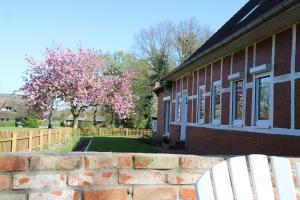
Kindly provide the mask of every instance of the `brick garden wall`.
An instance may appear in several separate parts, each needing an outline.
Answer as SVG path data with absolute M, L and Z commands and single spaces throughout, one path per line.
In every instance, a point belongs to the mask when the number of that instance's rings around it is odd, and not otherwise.
M 0 153 L 0 200 L 6 200 L 10 199 L 19 200 L 48 200 L 52 199 L 59 200 L 126 200 L 191 200 L 195 199 L 194 183 L 203 172 L 212 167 L 224 159 L 221 158 L 214 158 L 184 155 L 156 154 L 133 154 L 93 153 L 69 153 L 65 154 L 35 153 L 28 154 L 24 153 Z

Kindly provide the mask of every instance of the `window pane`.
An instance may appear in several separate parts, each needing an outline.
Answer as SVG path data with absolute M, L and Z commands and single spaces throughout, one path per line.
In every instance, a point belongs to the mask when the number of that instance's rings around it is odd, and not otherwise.
M 213 90 L 214 88 L 214 119 L 220 119 L 220 90 L 221 88 L 220 83 L 215 83 L 214 86 Z
M 262 77 L 257 80 L 258 90 L 258 120 L 269 120 L 269 116 L 270 98 L 270 77 L 268 76 L 264 76 L 266 77 Z
M 204 115 L 205 109 L 204 111 L 205 101 L 204 90 L 203 88 L 199 88 L 198 99 L 198 104 L 199 102 L 198 109 L 198 118 L 199 120 L 203 120 L 204 119 Z
M 242 120 L 243 108 L 243 82 L 242 80 L 240 81 L 235 82 L 235 86 L 234 91 L 235 92 L 234 97 L 234 110 L 235 108 L 234 119 L 237 120 Z

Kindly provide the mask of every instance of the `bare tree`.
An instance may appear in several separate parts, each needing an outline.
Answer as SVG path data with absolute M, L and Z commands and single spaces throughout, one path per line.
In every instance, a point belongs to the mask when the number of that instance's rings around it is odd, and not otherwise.
M 209 26 L 205 26 L 199 25 L 197 21 L 194 18 L 182 21 L 174 27 L 174 43 L 175 51 L 177 55 L 177 62 L 181 63 L 183 62 L 190 56 L 202 45 L 206 42 L 208 38 L 210 38 L 213 33 Z
M 168 21 L 158 24 L 147 29 L 142 29 L 139 34 L 135 38 L 135 46 L 137 50 L 138 56 L 146 61 L 151 68 L 151 83 L 154 87 L 154 83 L 167 74 L 172 64 L 173 58 L 172 59 L 173 51 L 173 37 L 174 27 L 172 23 Z

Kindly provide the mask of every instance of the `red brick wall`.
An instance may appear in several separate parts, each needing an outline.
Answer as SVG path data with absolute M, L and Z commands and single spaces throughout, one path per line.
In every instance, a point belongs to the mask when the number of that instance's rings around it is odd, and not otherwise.
M 180 135 L 180 127 L 182 126 L 178 125 L 171 124 L 170 129 L 170 133 L 169 137 L 170 141 L 170 145 L 175 145 L 175 142 L 178 141 L 179 141 Z
M 191 127 L 187 127 L 187 131 L 186 146 L 190 151 L 196 152 L 200 154 L 220 154 L 225 155 L 248 154 L 263 154 L 270 155 L 293 156 L 300 156 L 300 150 L 299 146 L 300 142 L 300 137 L 286 136 L 270 134 L 262 134 L 251 132 L 252 133 L 247 132 L 235 131 L 213 129 L 207 128 Z
M 187 76 L 184 76 L 182 80 L 183 82 L 183 90 L 186 90 L 187 88 Z
M 187 122 L 190 123 L 192 122 L 192 107 L 193 101 L 190 99 L 188 99 L 187 106 Z
M 253 60 L 254 52 L 254 48 L 255 47 L 251 46 L 249 48 L 248 46 L 248 51 L 247 66 L 247 82 L 252 82 L 252 74 L 250 74 L 250 68 L 254 67 L 253 66 Z
M 211 65 L 208 65 L 206 68 L 206 92 L 209 92 L 210 91 L 211 81 Z
M 230 103 L 230 93 L 228 92 L 222 94 L 222 105 L 221 105 L 222 107 L 221 112 L 222 110 L 221 119 L 221 124 L 224 125 L 228 125 L 229 123 L 229 119 Z
M 233 54 L 233 60 L 232 73 L 240 72 L 244 72 L 245 70 L 245 51 L 244 49 L 238 52 Z
M 193 75 L 194 74 L 193 90 L 193 94 L 196 95 L 197 93 L 197 85 L 198 75 L 198 71 L 194 71 Z
M 275 38 L 275 61 L 274 72 L 274 76 L 279 76 L 285 74 L 289 74 L 290 72 L 291 60 L 292 40 L 292 30 L 291 28 L 277 34 Z
M 206 96 L 205 99 L 205 123 L 208 124 L 210 123 L 210 96 Z
M 192 88 L 193 90 L 193 75 L 191 72 L 188 76 L 188 94 L 190 97 L 193 93 L 191 92 L 193 92 Z
M 195 123 L 197 122 L 197 115 L 196 117 L 197 113 L 197 99 L 195 99 L 197 98 L 193 99 L 193 115 L 192 115 L 193 117 L 192 120 L 193 118 L 192 122 Z
M 215 81 L 217 81 L 221 79 L 221 60 L 218 61 L 214 63 L 213 64 L 212 71 L 213 69 L 212 75 L 212 79 L 213 83 Z
M 270 37 L 256 44 L 256 66 L 268 63 L 270 64 L 272 60 L 272 37 Z
M 224 88 L 228 88 L 230 86 L 230 82 L 228 80 L 228 75 L 230 75 L 231 67 L 231 55 L 228 56 L 224 58 L 223 59 L 222 79 L 222 87 Z
M 283 128 L 290 128 L 291 115 L 290 111 L 291 109 L 290 104 L 291 106 L 291 96 L 290 94 L 291 90 L 290 86 L 291 82 L 283 82 L 285 83 L 280 83 L 274 84 L 274 117 L 273 121 L 274 123 L 274 127 Z
M 205 83 L 205 68 L 203 68 L 199 70 L 199 81 L 198 79 L 199 86 L 206 84 Z
M 248 88 L 246 94 L 246 106 L 245 121 L 246 126 L 250 126 L 251 124 L 251 117 L 252 101 L 252 88 Z
M 181 80 L 183 79 L 178 79 L 176 82 L 176 91 L 177 93 L 181 91 L 181 85 L 182 87 L 181 83 Z

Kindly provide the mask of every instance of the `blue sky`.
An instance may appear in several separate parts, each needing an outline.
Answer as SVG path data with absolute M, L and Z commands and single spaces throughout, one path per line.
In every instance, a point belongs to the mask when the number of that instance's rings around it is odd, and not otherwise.
M 65 47 L 76 48 L 80 42 L 87 47 L 99 49 L 105 52 L 110 51 L 122 50 L 127 51 L 131 50 L 134 43 L 134 36 L 143 28 L 168 20 L 175 22 L 190 18 L 195 18 L 201 24 L 210 26 L 213 30 L 217 30 L 221 26 L 237 11 L 248 1 L 246 0 L 140 0 L 42 0 L 26 0 L 22 1 L 16 0 L 4 0 L 0 2 L 0 93 L 10 93 L 14 90 L 18 89 L 23 83 L 21 78 L 26 68 L 25 54 L 29 54 L 36 58 L 41 58 L 43 50 L 54 41 L 63 44 Z

